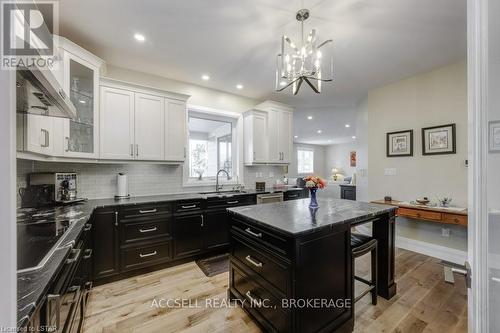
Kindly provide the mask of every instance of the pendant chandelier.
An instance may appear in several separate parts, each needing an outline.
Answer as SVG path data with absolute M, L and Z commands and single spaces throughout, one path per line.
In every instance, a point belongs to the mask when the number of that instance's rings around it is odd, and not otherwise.
M 281 53 L 277 55 L 276 68 L 276 91 L 280 92 L 291 86 L 293 94 L 296 95 L 304 82 L 308 84 L 315 93 L 321 93 L 321 82 L 329 82 L 333 80 L 333 58 L 325 59 L 325 50 L 333 44 L 331 38 L 319 44 L 315 29 L 312 29 L 306 39 L 304 35 L 304 21 L 309 18 L 310 14 L 309 9 L 301 9 L 296 14 L 296 19 L 300 25 L 301 42 L 299 47 L 287 36 L 282 36 L 281 47 Z

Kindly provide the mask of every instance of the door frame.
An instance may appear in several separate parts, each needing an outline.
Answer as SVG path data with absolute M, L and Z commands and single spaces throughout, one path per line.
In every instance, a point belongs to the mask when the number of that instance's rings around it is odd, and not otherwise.
M 488 0 L 467 0 L 467 32 L 468 82 L 468 143 L 469 147 L 468 194 L 469 223 L 468 228 L 468 260 L 471 266 L 471 287 L 468 291 L 468 324 L 469 332 L 488 332 L 489 323 L 488 318 L 488 239 L 487 235 L 488 229 L 487 223 L 488 219 L 487 200 L 487 153 L 488 131 L 487 127 L 488 107 L 488 98 L 487 94 L 488 80 Z

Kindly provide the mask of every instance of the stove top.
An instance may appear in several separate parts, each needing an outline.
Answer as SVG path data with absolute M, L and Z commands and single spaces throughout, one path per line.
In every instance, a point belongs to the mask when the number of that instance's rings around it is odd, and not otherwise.
M 63 215 L 56 214 L 55 208 L 39 209 L 26 208 L 18 210 L 17 221 L 17 271 L 22 270 L 38 266 L 64 234 L 70 227 L 72 223 L 70 221 L 74 215 L 67 214 Z

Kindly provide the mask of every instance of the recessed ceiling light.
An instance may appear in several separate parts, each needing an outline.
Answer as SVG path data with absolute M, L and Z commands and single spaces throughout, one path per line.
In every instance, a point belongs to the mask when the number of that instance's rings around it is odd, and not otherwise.
M 296 135 L 293 137 L 296 139 L 299 137 Z
M 201 76 L 202 80 L 208 81 L 210 78 L 210 76 L 206 74 L 204 74 Z
M 240 90 L 243 89 L 244 86 L 242 84 L 238 84 L 237 83 L 236 88 Z
M 345 124 L 345 127 L 348 128 L 350 127 L 350 124 Z
M 280 86 L 284 86 L 288 83 L 285 81 L 281 81 L 280 84 Z
M 317 130 L 317 133 L 320 134 L 322 133 L 322 130 Z
M 84 104 L 86 104 L 86 101 L 84 100 L 79 100 L 79 103 Z
M 134 36 L 134 38 L 138 41 L 142 42 L 145 41 L 145 36 L 141 34 L 137 33 L 135 33 Z
M 308 116 L 307 118 L 308 120 L 312 120 L 314 118 L 312 116 Z
M 356 136 L 352 136 L 352 139 L 356 139 Z

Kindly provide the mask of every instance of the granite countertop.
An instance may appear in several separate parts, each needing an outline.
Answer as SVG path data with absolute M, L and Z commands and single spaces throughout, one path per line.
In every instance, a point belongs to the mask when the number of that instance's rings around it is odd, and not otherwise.
M 240 216 L 253 222 L 272 229 L 280 233 L 290 236 L 295 236 L 317 231 L 322 228 L 341 223 L 354 223 L 372 217 L 397 210 L 394 206 L 383 205 L 347 200 L 328 198 L 320 198 L 318 201 L 320 207 L 314 210 L 309 208 L 310 199 L 304 199 L 259 205 L 229 208 L 228 211 L 233 214 Z
M 54 222 L 63 220 L 69 222 L 70 227 L 53 246 L 50 252 L 36 269 L 17 273 L 17 309 L 18 327 L 24 327 L 42 299 L 47 292 L 50 284 L 57 275 L 64 261 L 69 255 L 73 242 L 77 239 L 96 208 L 112 207 L 126 205 L 135 205 L 147 203 L 156 203 L 189 200 L 203 200 L 218 196 L 218 194 L 180 193 L 182 194 L 171 194 L 133 197 L 121 199 L 95 199 L 76 204 L 64 206 L 37 208 L 21 208 L 17 210 L 17 222 L 19 226 L 27 226 Z M 257 191 L 253 189 L 245 190 L 240 195 L 246 195 L 301 190 L 301 188 L 290 188 L 276 189 L 270 188 L 263 191 Z M 38 241 L 36 235 L 22 234 L 24 246 L 30 247 L 30 243 L 34 244 Z

